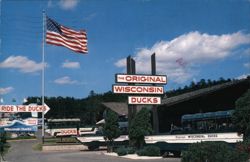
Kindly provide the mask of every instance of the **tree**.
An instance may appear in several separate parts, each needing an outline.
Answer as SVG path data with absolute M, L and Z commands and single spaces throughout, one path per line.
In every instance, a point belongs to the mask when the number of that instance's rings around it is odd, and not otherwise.
M 142 148 L 145 142 L 145 138 L 144 140 L 145 135 L 148 135 L 152 133 L 152 128 L 150 120 L 150 112 L 146 108 L 142 108 L 135 116 L 133 120 L 132 118 L 131 124 L 129 126 L 129 135 L 130 145 L 131 145 L 139 149 Z
M 243 134 L 244 139 L 250 138 L 250 89 L 248 89 L 248 91 L 236 101 L 235 106 L 236 106 L 235 111 L 233 115 L 233 123 L 234 123 L 236 128 L 239 133 Z
M 3 160 L 4 147 L 4 143 L 0 141 L 0 162 Z
M 106 114 L 105 120 L 105 124 L 103 130 L 104 138 L 107 142 L 108 140 L 108 146 L 107 144 L 108 148 L 107 151 L 109 152 L 113 152 L 114 140 L 115 139 L 119 137 L 120 135 L 120 131 L 118 121 L 118 115 L 112 111 L 108 110 Z
M 0 133 L 0 161 L 3 160 L 4 162 L 4 157 L 3 156 L 5 149 L 4 150 L 7 141 L 6 140 L 6 133 L 4 132 L 5 133 Z

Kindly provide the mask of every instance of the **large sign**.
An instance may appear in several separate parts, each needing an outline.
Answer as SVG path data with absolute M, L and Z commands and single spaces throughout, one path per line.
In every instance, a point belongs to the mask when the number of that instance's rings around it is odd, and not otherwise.
M 166 84 L 167 82 L 167 76 L 165 75 L 132 75 L 120 74 L 116 74 L 116 83 L 138 83 L 142 84 L 140 83 L 147 84 Z
M 118 93 L 122 94 L 120 93 L 129 94 L 164 94 L 164 90 L 163 86 L 135 86 L 119 85 L 113 85 L 113 93 Z
M 45 115 L 50 109 L 45 103 L 44 107 L 43 105 L 0 105 L 0 112 L 6 112 L 10 113 L 19 112 L 44 112 Z
M 152 97 L 146 96 L 129 96 L 128 99 L 128 104 L 141 104 L 145 105 L 148 104 L 153 105 L 157 105 L 161 104 L 161 97 L 157 97 L 151 96 Z

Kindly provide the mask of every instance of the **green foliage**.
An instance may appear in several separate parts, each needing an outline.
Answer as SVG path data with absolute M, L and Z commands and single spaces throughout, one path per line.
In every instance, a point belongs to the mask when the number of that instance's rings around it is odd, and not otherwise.
M 4 151 L 4 143 L 0 141 L 0 153 L 2 154 Z
M 108 148 L 111 148 L 109 149 L 107 150 L 112 152 L 113 145 L 114 143 L 114 139 L 119 137 L 121 132 L 120 131 L 118 121 L 118 115 L 112 111 L 107 111 L 106 117 L 105 120 L 105 124 L 103 128 L 104 139 L 108 141 Z
M 2 156 L 3 159 L 3 155 L 5 151 L 6 153 L 6 151 L 9 146 L 7 144 L 7 140 L 5 139 L 7 139 L 5 131 L 4 133 L 0 133 L 0 156 L 1 154 L 0 160 Z
M 237 100 L 235 104 L 236 106 L 235 113 L 234 111 L 233 118 L 233 123 L 234 123 L 236 128 L 238 132 L 244 135 L 244 138 L 249 138 L 250 136 L 250 88 L 244 95 Z
M 130 154 L 134 154 L 136 150 L 135 149 L 134 147 L 127 147 L 127 153 Z
M 131 147 L 125 147 L 123 146 L 118 148 L 114 151 L 120 156 L 123 156 L 129 154 L 134 154 L 135 152 L 135 148 Z
M 145 135 L 150 135 L 148 134 L 152 133 L 152 128 L 150 120 L 150 112 L 145 107 L 138 112 L 132 120 L 130 125 L 129 126 L 129 135 L 130 145 L 131 145 L 137 148 L 142 148 L 143 144 L 144 146 L 145 141 L 144 139 Z
M 32 148 L 33 150 L 38 151 L 42 151 L 43 146 L 42 148 L 43 145 L 41 143 L 37 143 L 33 145 Z
M 116 149 L 116 154 L 117 152 L 118 156 L 123 156 L 128 154 L 127 149 L 123 146 L 124 147 L 120 147 Z
M 235 150 L 226 143 L 224 142 L 202 142 L 200 143 L 196 143 L 192 144 L 188 147 L 187 151 L 182 152 L 182 162 L 246 162 L 248 158 L 246 153 Z
M 201 81 L 196 82 L 196 83 L 192 81 L 189 86 L 184 86 L 184 88 L 180 88 L 166 92 L 166 95 L 169 97 L 177 96 L 178 95 L 189 92 L 200 89 L 205 88 L 216 85 L 224 83 L 229 82 L 232 80 L 230 79 L 225 80 L 225 79 L 221 77 L 222 78 L 218 78 L 220 79 L 216 81 L 217 80 L 211 81 L 209 78 L 207 81 L 204 79 L 199 80 Z
M 248 138 L 249 139 L 245 138 L 243 142 L 241 142 L 237 143 L 236 148 L 237 151 L 248 154 L 248 158 L 250 159 L 250 139 Z
M 142 149 L 137 151 L 136 153 L 140 156 L 160 156 L 160 148 L 156 146 L 147 146 Z
M 4 145 L 7 141 L 7 137 L 6 132 L 2 133 L 0 135 L 0 140 Z

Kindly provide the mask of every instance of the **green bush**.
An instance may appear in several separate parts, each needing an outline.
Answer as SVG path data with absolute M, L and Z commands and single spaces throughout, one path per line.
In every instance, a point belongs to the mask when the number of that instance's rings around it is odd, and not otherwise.
M 156 146 L 147 146 L 142 149 L 137 151 L 136 153 L 140 156 L 160 156 L 160 148 Z
M 113 152 L 114 143 L 114 139 L 115 139 L 119 137 L 121 132 L 119 128 L 118 120 L 118 116 L 115 112 L 108 110 L 110 111 L 107 111 L 105 119 L 105 123 L 103 128 L 103 132 L 104 138 L 107 143 L 107 152 Z
M 115 152 L 120 156 L 123 156 L 129 154 L 134 154 L 135 152 L 135 148 L 131 147 L 126 147 L 122 146 L 122 147 L 117 148 Z
M 129 142 L 130 146 L 136 147 L 137 149 L 141 149 L 144 145 L 145 144 L 145 140 L 144 137 L 152 133 L 152 128 L 150 120 L 150 112 L 146 108 L 142 108 L 138 113 L 137 112 L 135 116 L 131 121 L 131 122 L 129 125 Z
M 248 158 L 250 159 L 250 139 L 244 139 L 244 141 L 242 142 L 237 143 L 236 148 L 236 149 L 238 152 L 242 152 L 248 154 Z
M 133 147 L 127 147 L 127 154 L 134 154 L 135 152 L 135 148 Z
M 124 147 L 120 147 L 118 148 L 117 148 L 115 152 L 119 155 L 117 156 L 122 156 L 127 155 L 127 149 Z
M 234 149 L 224 142 L 203 142 L 199 143 L 196 143 L 192 144 L 188 147 L 187 151 L 182 152 L 182 162 L 246 162 L 248 158 L 246 153 L 237 151 L 238 150 Z

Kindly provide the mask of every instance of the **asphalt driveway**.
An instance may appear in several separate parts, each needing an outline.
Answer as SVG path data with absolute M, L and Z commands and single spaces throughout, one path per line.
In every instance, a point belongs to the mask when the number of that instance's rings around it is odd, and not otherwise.
M 180 162 L 180 158 L 168 158 L 153 160 L 144 160 L 134 160 L 104 155 L 104 151 L 77 151 L 71 152 L 67 151 L 61 152 L 55 152 L 36 151 L 32 149 L 32 146 L 38 143 L 38 141 L 36 140 L 30 140 L 26 141 L 16 141 L 10 142 L 11 146 L 9 153 L 5 156 L 5 160 L 9 162 L 125 162 L 138 161 L 143 162 L 145 161 L 150 162 Z

